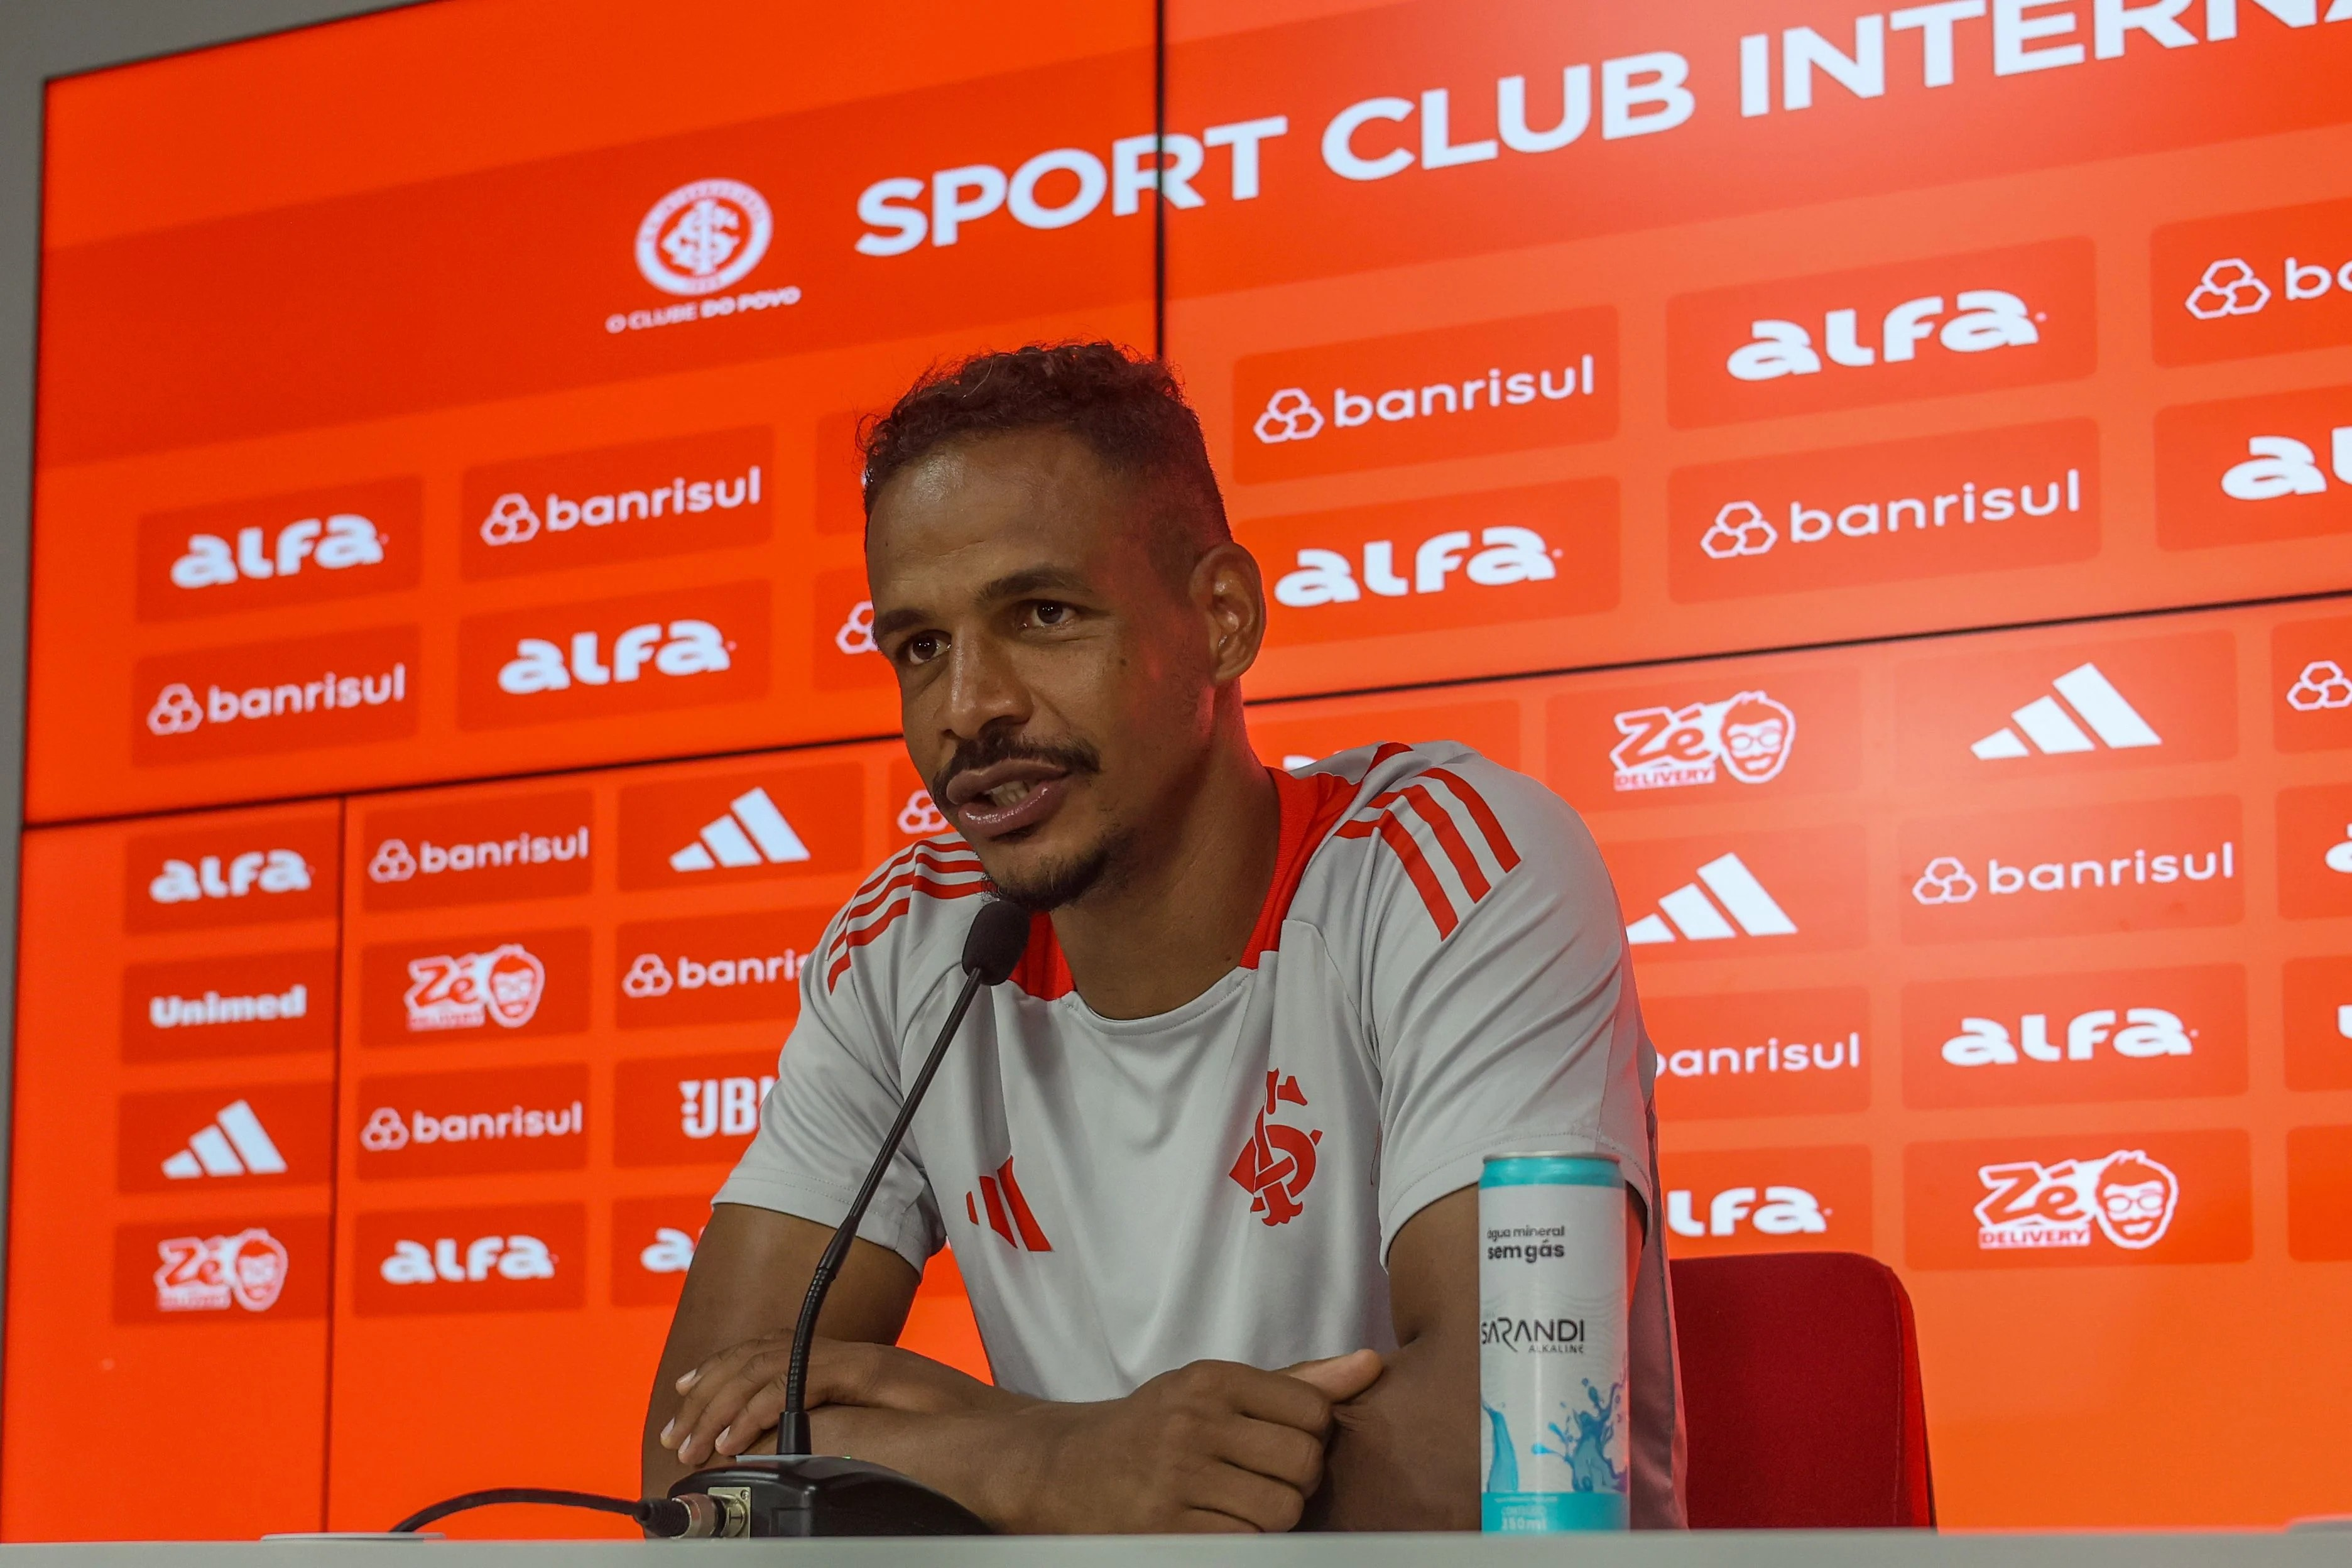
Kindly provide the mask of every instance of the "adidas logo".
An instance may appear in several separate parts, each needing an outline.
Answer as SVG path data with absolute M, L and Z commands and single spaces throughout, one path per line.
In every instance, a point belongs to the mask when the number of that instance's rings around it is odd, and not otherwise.
M 1659 899 L 1660 912 L 1648 915 L 1626 926 L 1627 942 L 1636 945 L 1672 942 L 1683 938 L 1695 942 L 1730 939 L 1742 932 L 1758 937 L 1795 934 L 1799 929 L 1735 853 L 1728 853 L 1698 868 L 1697 879 Z
M 187 1146 L 166 1158 L 161 1166 L 165 1176 L 173 1180 L 286 1173 L 289 1166 L 247 1102 L 241 1098 L 218 1111 L 215 1121 L 192 1136 Z
M 730 802 L 730 812 L 703 826 L 697 839 L 670 856 L 670 868 L 683 873 L 810 860 L 811 853 L 763 789 L 757 787 Z
M 2095 665 L 2087 662 L 2057 677 L 2052 683 L 2058 696 L 2044 695 L 2011 712 L 2013 726 L 2005 726 L 1970 745 L 1973 754 L 1983 761 L 2097 751 L 2101 744 L 2116 750 L 2159 746 L 2162 739 Z

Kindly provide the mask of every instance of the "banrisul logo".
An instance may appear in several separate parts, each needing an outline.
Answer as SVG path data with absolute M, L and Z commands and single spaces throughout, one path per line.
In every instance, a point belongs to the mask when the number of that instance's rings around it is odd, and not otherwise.
M 703 179 L 682 185 L 664 195 L 646 215 L 636 232 L 635 250 L 638 268 L 649 283 L 669 294 L 692 297 L 713 293 L 740 280 L 765 255 L 772 237 L 772 216 L 764 197 L 751 185 L 730 179 Z

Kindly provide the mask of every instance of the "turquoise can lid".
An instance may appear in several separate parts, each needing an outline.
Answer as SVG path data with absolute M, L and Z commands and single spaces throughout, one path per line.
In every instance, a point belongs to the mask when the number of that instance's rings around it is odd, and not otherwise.
M 1479 1185 L 1483 1188 L 1518 1185 L 1581 1185 L 1612 1187 L 1623 1184 L 1618 1159 L 1611 1155 L 1511 1152 L 1486 1156 Z

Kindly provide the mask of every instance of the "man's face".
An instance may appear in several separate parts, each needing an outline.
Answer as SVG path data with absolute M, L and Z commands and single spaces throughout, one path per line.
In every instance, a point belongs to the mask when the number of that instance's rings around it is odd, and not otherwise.
M 2096 1196 L 2116 1232 L 2128 1241 L 2138 1242 L 2151 1238 L 2162 1227 L 2171 1204 L 2170 1185 L 2158 1176 L 2141 1182 L 2103 1183 Z
M 1150 514 L 1139 485 L 1110 473 L 1076 437 L 1044 429 L 961 439 L 935 450 L 891 479 L 874 504 L 866 548 L 877 642 L 899 679 L 903 728 L 910 756 L 939 805 L 1006 895 L 1036 908 L 1054 908 L 1116 878 L 1180 812 L 1209 754 L 1216 689 L 1205 617 L 1148 547 Z

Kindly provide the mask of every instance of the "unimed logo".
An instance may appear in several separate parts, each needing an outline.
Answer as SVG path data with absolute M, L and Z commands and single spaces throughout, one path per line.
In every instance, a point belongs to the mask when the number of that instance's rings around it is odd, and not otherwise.
M 773 436 L 768 428 L 754 426 L 589 449 L 467 469 L 462 486 L 461 573 L 469 579 L 499 577 L 757 543 L 769 538 L 772 523 Z
M 565 1064 L 473 1071 L 362 1078 L 357 1094 L 357 1173 L 364 1180 L 581 1168 L 586 1163 L 588 1072 L 583 1065 Z
M 1667 994 L 1643 997 L 1643 1017 L 1657 1056 L 1656 1097 L 1664 1121 L 1859 1111 L 1868 1108 L 1870 1091 L 1868 993 L 1859 986 L 1683 997 Z
M 1693 426 L 1872 405 L 2081 377 L 2095 366 L 2093 247 L 2087 239 L 2065 240 L 1677 296 L 1668 302 L 1669 410 L 1674 425 Z
M 623 1028 L 787 1018 L 798 1013 L 798 983 L 803 964 L 820 938 L 830 910 L 813 909 L 623 924 L 616 932 L 614 954 L 619 979 L 615 1019 Z
M 1686 603 L 2035 566 L 2093 557 L 2099 544 L 2098 436 L 2093 421 L 2071 420 L 1816 452 L 1773 456 L 1675 470 L 1669 479 L 1669 586 L 1673 598 Z
M 2082 973 L 2006 975 L 1912 983 L 1903 990 L 1903 1081 L 1906 1104 L 1920 1109 L 2090 1102 L 2242 1093 L 2246 1086 L 2246 976 L 2242 966 L 2224 964 Z
M 737 1052 L 714 1055 L 625 1060 L 616 1068 L 614 1162 L 624 1167 L 730 1163 L 738 1158 L 758 1128 L 762 1107 L 776 1078 L 777 1059 L 773 1053 Z
M 1665 1158 L 1660 1170 L 1670 1248 L 1677 1257 L 1765 1251 L 1832 1249 L 1867 1251 L 1872 1244 L 1869 1150 L 1857 1145 L 1789 1149 L 1682 1152 Z
M 719 584 L 657 595 L 469 617 L 459 627 L 459 727 L 483 729 L 705 705 L 765 695 L 770 680 L 769 587 L 761 582 Z
M 630 889 L 793 879 L 855 871 L 865 866 L 865 781 L 862 767 L 852 763 L 688 773 L 625 786 L 619 795 L 621 887 Z
M 583 789 L 520 795 L 487 795 L 423 805 L 369 811 L 361 821 L 361 845 L 365 859 L 360 885 L 362 906 L 370 910 L 410 909 L 587 892 L 591 885 L 593 796 Z
M 2156 357 L 2159 364 L 2179 365 L 2352 343 L 2352 200 L 2336 200 L 2200 219 L 2160 226 L 2153 233 L 2151 308 Z
M 1906 1261 L 1914 1268 L 1982 1268 L 2242 1261 L 2252 1255 L 2250 1139 L 2242 1130 L 2027 1135 L 1911 1145 L 1905 1153 Z
M 137 547 L 137 616 L 142 621 L 163 620 L 354 597 L 413 587 L 421 565 L 422 482 L 415 477 L 362 482 L 152 514 L 141 520 Z
M 1619 392 L 1616 316 L 1612 308 L 1600 307 L 1244 356 L 1234 364 L 1234 472 L 1242 482 L 1257 482 L 1602 439 L 1616 432 Z
M 2032 810 L 1906 822 L 1898 833 L 1906 896 L 1901 904 L 1905 941 L 1927 942 L 2133 931 L 2236 923 L 2243 916 L 2243 836 L 2241 803 L 2233 795 Z
M 125 847 L 125 929 L 141 932 L 293 920 L 331 918 L 337 912 L 339 850 L 333 813 L 303 812 L 268 816 L 241 816 L 132 837 Z
M 2279 540 L 2318 537 L 2352 531 L 2352 386 L 2336 386 L 2161 409 L 2156 420 L 2158 538 L 2167 549 L 2197 549 Z
M 1250 521 L 1241 532 L 1269 570 L 1274 604 L 1269 630 L 1275 644 L 1358 637 L 1387 632 L 1437 630 L 1586 614 L 1612 608 L 1618 602 L 1618 498 L 1614 479 L 1584 480 Z
M 323 1318 L 328 1301 L 329 1222 L 324 1215 L 244 1211 L 169 1222 L 119 1226 L 113 1239 L 112 1318 L 117 1324 L 229 1322 Z
M 414 626 L 351 631 L 330 636 L 159 655 L 139 660 L 133 674 L 132 758 L 139 766 L 290 752 L 407 736 L 416 731 L 419 634 Z
M 354 1309 L 360 1316 L 395 1316 L 488 1311 L 572 1310 L 584 1304 L 586 1211 L 578 1204 L 543 1204 L 359 1214 L 356 1222 L 350 1274 Z
M 122 1059 L 135 1063 L 332 1049 L 335 1026 L 336 960 L 331 949 L 144 963 L 125 967 L 121 985 Z

